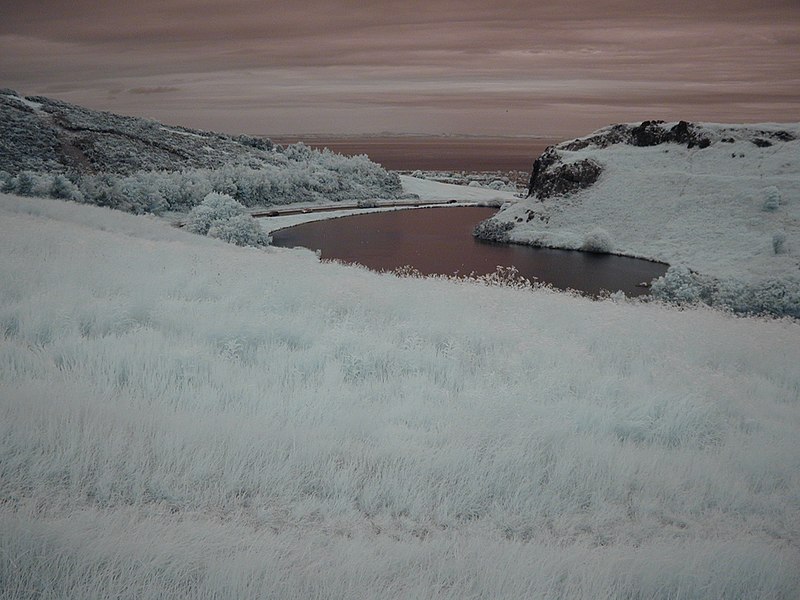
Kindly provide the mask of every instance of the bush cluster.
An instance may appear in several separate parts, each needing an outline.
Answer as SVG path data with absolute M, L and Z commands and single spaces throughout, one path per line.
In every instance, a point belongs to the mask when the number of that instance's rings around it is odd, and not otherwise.
M 746 282 L 736 279 L 718 280 L 701 276 L 682 266 L 671 266 L 665 275 L 654 282 L 650 291 L 654 298 L 664 301 L 681 305 L 702 303 L 738 314 L 784 316 L 800 318 L 800 279 L 770 279 L 757 282 Z
M 387 171 L 364 155 L 348 157 L 327 150 L 315 151 L 299 143 L 273 154 L 274 164 L 263 163 L 250 165 L 229 164 L 216 169 L 198 168 L 175 171 L 140 171 L 130 175 L 104 173 L 93 175 L 70 175 L 23 171 L 14 176 L 0 172 L 0 186 L 3 192 L 67 199 L 137 213 L 187 212 L 199 204 L 211 192 L 227 194 L 246 207 L 320 201 L 355 201 L 379 198 L 396 198 L 402 196 L 402 187 L 398 175 Z
M 191 232 L 212 237 L 241 246 L 251 246 L 260 247 L 269 245 L 269 236 L 247 212 L 244 206 L 228 195 L 215 192 L 210 192 L 200 204 L 192 209 L 188 214 L 185 226 Z

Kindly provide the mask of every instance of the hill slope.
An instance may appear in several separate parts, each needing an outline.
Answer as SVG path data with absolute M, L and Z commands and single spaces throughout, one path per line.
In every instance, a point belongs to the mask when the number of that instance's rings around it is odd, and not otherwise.
M 246 163 L 250 160 L 266 160 L 274 146 L 270 139 L 247 136 L 236 136 L 165 125 L 153 120 L 96 111 L 42 96 L 24 97 L 11 90 L 0 90 L 0 168 L 14 174 L 22 170 L 43 171 L 75 171 L 85 173 L 105 172 L 128 174 L 143 170 L 179 170 L 185 168 L 213 168 L 232 162 Z
M 770 280 L 796 280 L 800 275 L 800 124 L 733 125 L 647 122 L 604 128 L 588 136 L 551 147 L 534 163 L 528 199 L 508 206 L 478 230 L 479 237 L 563 248 L 585 248 L 647 258 L 682 266 L 715 280 L 738 280 L 754 283 Z
M 707 310 L 679 311 L 654 304 L 596 301 L 543 290 L 517 290 L 435 280 L 404 279 L 317 261 L 311 252 L 239 248 L 168 227 L 156 219 L 58 201 L 0 196 L 0 598 L 393 598 L 482 599 L 713 598 L 791 600 L 800 593 L 800 482 L 799 323 L 742 319 Z

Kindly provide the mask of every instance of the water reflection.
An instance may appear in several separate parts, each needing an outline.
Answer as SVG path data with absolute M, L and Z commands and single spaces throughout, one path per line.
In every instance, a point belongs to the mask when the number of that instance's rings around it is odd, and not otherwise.
M 494 272 L 498 266 L 515 266 L 521 275 L 532 280 L 536 278 L 562 289 L 570 288 L 593 294 L 606 290 L 612 291 L 621 290 L 630 296 L 646 294 L 647 289 L 637 285 L 663 275 L 667 268 L 664 264 L 624 257 L 514 245 L 490 244 L 476 240 L 471 234 L 474 225 L 495 213 L 497 209 L 474 207 L 452 207 L 405 210 L 357 215 L 309 223 L 273 232 L 273 245 L 287 247 L 301 246 L 320 251 L 323 258 L 361 264 L 375 270 L 392 270 L 409 264 L 424 274 L 464 275 L 473 274 L 480 275 Z

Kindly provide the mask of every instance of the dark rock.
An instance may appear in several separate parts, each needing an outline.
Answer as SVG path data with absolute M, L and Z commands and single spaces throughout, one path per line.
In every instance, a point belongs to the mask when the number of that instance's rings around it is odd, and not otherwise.
M 599 164 L 589 159 L 581 160 L 573 163 L 565 164 L 561 163 L 561 156 L 552 148 L 545 151 L 534 164 L 528 190 L 528 196 L 535 196 L 539 201 L 555 195 L 561 195 L 587 188 L 597 181 L 602 170 Z
M 761 138 L 755 138 L 751 140 L 753 144 L 759 147 L 769 147 L 773 145 L 771 141 Z
M 563 149 L 571 151 L 576 151 L 581 150 L 593 144 L 588 140 L 574 139 L 576 140 L 563 144 Z
M 796 139 L 795 135 L 789 132 L 782 130 L 773 132 L 769 132 L 769 137 L 779 141 L 785 142 L 792 141 Z
M 725 137 L 727 138 L 722 138 L 720 141 L 724 143 L 735 143 L 735 139 L 730 137 Z
M 560 156 L 553 146 L 548 146 L 542 154 L 534 161 L 528 187 L 528 196 L 533 195 L 543 174 L 547 169 L 560 160 Z
M 630 130 L 630 141 L 631 145 L 642 147 L 654 146 L 668 141 L 669 135 L 667 131 L 660 126 L 663 121 L 644 121 L 639 126 L 635 127 Z
M 682 144 L 687 144 L 694 140 L 695 135 L 693 131 L 693 127 L 686 121 L 681 121 L 670 129 L 670 141 Z
M 628 130 L 628 126 L 623 124 L 617 124 L 612 126 L 607 130 L 602 133 L 582 139 L 577 139 L 571 142 L 558 145 L 559 149 L 571 151 L 581 150 L 590 146 L 601 148 L 605 148 L 611 145 L 621 143 L 628 143 L 629 137 Z

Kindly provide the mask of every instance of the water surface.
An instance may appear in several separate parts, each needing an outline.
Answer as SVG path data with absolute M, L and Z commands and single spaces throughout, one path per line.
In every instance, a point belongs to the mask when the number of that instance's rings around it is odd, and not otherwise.
M 523 277 L 548 283 L 561 289 L 574 289 L 595 295 L 603 290 L 614 291 L 621 290 L 630 296 L 646 294 L 648 290 L 640 285 L 664 274 L 668 265 L 632 258 L 574 251 L 547 249 L 518 245 L 492 244 L 476 240 L 470 232 L 477 223 L 493 215 L 497 209 L 473 207 L 412 209 L 356 215 L 308 223 L 273 232 L 273 245 L 293 248 L 299 246 L 321 251 L 322 258 L 360 264 L 375 270 L 392 270 L 409 264 L 424 274 L 463 275 L 493 273 L 498 266 L 515 266 Z

